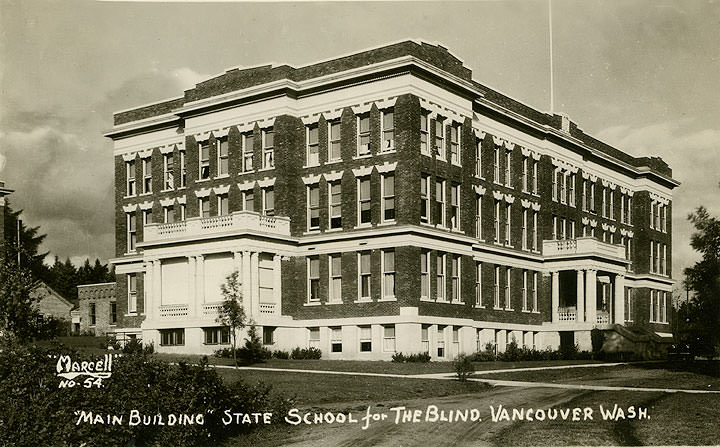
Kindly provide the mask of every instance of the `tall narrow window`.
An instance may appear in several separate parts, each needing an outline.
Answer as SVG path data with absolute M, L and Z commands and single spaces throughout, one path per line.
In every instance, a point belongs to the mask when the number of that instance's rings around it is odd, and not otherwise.
M 446 279 L 446 255 L 438 253 L 436 257 L 436 299 L 440 301 L 445 301 Z
M 494 309 L 500 309 L 500 290 L 499 292 L 500 286 L 500 267 L 495 265 L 494 274 L 494 286 L 493 290 L 494 298 Z
M 529 190 L 529 178 L 528 171 L 529 157 L 527 156 L 523 156 L 522 163 L 522 191 L 524 192 L 528 192 Z
M 174 166 L 173 153 L 171 152 L 167 154 L 164 154 L 163 161 L 163 173 L 164 189 L 169 190 L 174 188 Z
M 446 157 L 444 141 L 444 121 L 439 118 L 434 120 L 435 126 L 435 149 L 437 157 L 444 160 Z
M 625 209 L 625 194 L 621 192 L 621 203 L 620 210 L 621 214 L 620 215 L 620 219 L 621 223 L 627 223 L 625 217 L 626 216 Z
M 532 295 L 532 311 L 537 313 L 538 309 L 538 274 L 537 272 L 533 272 Z
M 482 262 L 476 262 L 475 293 L 475 305 L 478 307 L 482 307 Z
M 559 171 L 556 167 L 553 172 L 552 183 L 552 200 L 554 201 L 558 201 L 558 175 Z
M 143 227 L 145 227 L 153 223 L 152 214 L 152 209 L 142 210 L 142 219 Z M 166 219 L 163 223 L 168 223 Z
M 372 339 L 371 326 L 359 326 L 360 332 L 360 352 L 372 352 Z
M 495 214 L 494 225 L 495 239 L 494 241 L 499 244 L 500 242 L 500 200 L 495 199 Z
M 357 179 L 358 188 L 358 212 L 359 224 L 371 224 L 371 205 L 370 182 L 370 176 L 362 177 Z
M 225 175 L 229 174 L 229 154 L 228 137 L 223 137 L 216 140 L 217 148 L 217 156 L 218 176 Z
M 476 194 L 476 208 L 475 231 L 475 235 L 477 239 L 482 239 L 482 195 Z
M 564 204 L 567 203 L 567 188 L 566 190 L 567 184 L 567 176 L 565 171 L 560 171 L 558 180 L 560 188 L 559 196 L 560 198 L 560 202 Z
M 319 289 L 320 278 L 319 269 L 319 257 L 317 256 L 307 257 L 308 285 L 308 302 L 320 302 Z
M 582 186 L 582 195 L 581 200 L 582 204 L 581 204 L 583 212 L 588 210 L 587 201 L 588 203 L 588 181 L 583 179 Z
M 229 214 L 228 202 L 228 195 L 226 194 L 219 194 L 215 197 L 217 197 L 217 211 L 218 215 L 225 215 Z
M 511 245 L 511 205 L 510 203 L 506 203 L 505 224 L 505 245 Z
M 390 325 L 386 326 L 383 326 L 383 352 L 395 352 L 395 325 Z
M 511 157 L 512 151 L 506 149 L 505 158 L 505 185 L 508 187 L 512 187 L 511 164 Z
M 392 108 L 385 110 L 382 114 L 382 144 L 381 151 L 385 152 L 394 150 L 394 113 Z
M 478 177 L 482 177 L 482 140 L 476 137 L 475 154 L 475 175 Z
M 180 187 L 183 188 L 186 186 L 187 177 L 187 173 L 185 156 L 185 152 L 181 151 L 180 153 L 179 151 L 180 157 Z
M 329 141 L 328 145 L 329 149 L 329 155 L 328 157 L 330 161 L 335 161 L 341 159 L 341 125 L 340 120 L 336 120 L 328 122 L 328 129 Z
M 601 213 L 602 217 L 607 217 L 608 215 L 607 210 L 608 212 L 607 205 L 608 204 L 607 197 L 607 187 L 603 187 L 602 191 L 601 208 Z
M 243 210 L 246 211 L 254 211 L 254 193 L 252 189 L 248 189 L 250 190 L 243 191 Z
M 460 145 L 460 125 L 454 125 L 450 127 L 450 143 L 451 163 L 458 164 L 458 166 L 461 162 Z
M 445 192 L 445 181 L 441 179 L 436 179 L 435 198 L 436 203 L 435 210 L 435 224 L 439 226 L 445 226 L 445 217 L 446 213 L 445 208 L 446 203 Z
M 249 172 L 253 170 L 254 163 L 253 159 L 254 155 L 254 135 L 251 131 L 243 135 L 243 172 Z
M 429 198 L 430 180 L 430 176 L 426 174 L 422 174 L 420 181 L 420 222 L 429 222 L 430 196 Z
M 263 188 L 263 214 L 267 216 L 274 216 L 274 187 L 270 186 L 270 187 Z
M 423 324 L 422 326 L 421 324 L 421 339 L 422 351 L 426 353 L 429 353 L 429 325 L 427 325 Z
M 589 206 L 590 212 L 594 213 L 596 212 L 595 197 L 595 183 L 591 181 L 590 186 L 590 193 L 589 198 L 590 202 Z
M 142 159 L 143 179 L 143 193 L 152 193 L 152 170 L 151 159 L 150 157 Z
M 420 147 L 421 153 L 429 154 L 429 118 L 426 112 L 420 115 Z
M 342 327 L 333 327 L 335 328 L 330 328 L 331 332 L 331 352 L 336 353 L 342 353 Z
M 340 228 L 342 227 L 342 190 L 340 181 L 328 183 L 329 189 L 329 205 L 330 227 L 331 229 Z
M 569 175 L 568 192 L 569 197 L 568 201 L 570 206 L 575 207 L 576 205 L 576 197 L 575 193 L 576 175 L 575 173 L 570 173 Z
M 357 145 L 358 143 L 357 152 L 358 156 L 366 155 L 370 154 L 370 122 L 369 115 L 368 113 L 358 116 L 357 121 Z
M 307 126 L 307 166 L 314 166 L 319 165 L 319 134 L 318 125 Z
M 136 219 L 136 212 L 127 213 L 127 244 L 128 252 L 134 252 L 136 249 L 137 236 Z
M 382 176 L 382 206 L 383 222 L 391 221 L 395 220 L 395 183 L 394 181 L 395 177 L 394 173 L 387 173 Z
M 201 180 L 210 178 L 210 147 L 209 142 L 206 141 L 199 144 L 199 177 Z
M 609 218 L 613 220 L 615 220 L 614 211 L 614 190 L 610 188 L 609 193 Z
M 522 249 L 527 251 L 528 247 L 528 210 L 527 208 L 523 208 L 522 229 Z
M 186 217 L 186 204 L 182 203 L 179 208 L 180 212 L 180 219 L 181 221 L 185 221 Z
M 209 197 L 202 197 L 197 200 L 199 201 L 198 202 L 199 216 L 204 218 L 206 217 L 210 217 L 210 204 Z
M 537 160 L 533 159 L 532 180 L 533 184 L 532 189 L 533 194 L 537 194 L 538 192 L 538 177 L 539 163 Z
M 263 155 L 263 169 L 269 169 L 274 167 L 274 129 L 271 127 L 262 131 Z
M 92 302 L 94 303 L 89 303 L 89 325 L 92 326 L 96 325 L 96 303 Z
M 136 169 L 135 160 L 131 160 L 126 163 L 126 167 L 127 189 L 127 196 L 136 196 Z
M 632 225 L 632 197 L 628 196 L 627 203 L 627 221 L 629 225 Z
M 128 303 L 128 313 L 133 314 L 137 313 L 137 279 L 136 274 L 128 274 L 127 277 Z
M 329 302 L 342 302 L 342 261 L 341 254 L 332 254 L 329 259 L 330 269 L 330 293 Z
M 175 217 L 174 206 L 172 205 L 168 205 L 170 206 L 163 207 L 164 221 L 164 223 L 171 223 L 175 222 Z M 151 213 L 147 213 L 150 214 L 151 217 Z
M 308 230 L 317 230 L 320 226 L 320 188 L 318 184 L 307 185 L 307 194 Z
M 454 302 L 461 302 L 460 280 L 461 258 L 459 255 L 451 255 L 451 300 Z
M 505 309 L 511 309 L 511 292 L 510 288 L 511 269 L 510 267 L 506 267 L 505 274 L 506 272 L 505 279 Z
M 320 328 L 318 327 L 310 327 L 312 328 L 308 328 L 308 347 L 314 347 L 319 349 L 320 345 Z
M 500 147 L 496 145 L 495 147 L 494 145 L 494 175 L 493 180 L 494 182 L 499 184 L 500 182 Z
M 522 310 L 527 312 L 528 308 L 528 271 L 523 269 L 522 274 L 523 272 L 522 294 Z
M 420 259 L 421 275 L 421 298 L 429 299 L 430 279 L 429 273 L 430 257 L 430 251 L 422 251 Z
M 117 304 L 115 301 L 111 302 L 110 303 L 110 324 L 116 324 L 117 322 Z
M 451 184 L 450 195 L 450 228 L 454 230 L 459 230 L 460 228 L 460 185 L 456 184 Z
M 358 256 L 358 266 L 359 286 L 358 291 L 360 300 L 369 300 L 371 296 L 370 293 L 371 265 L 371 252 L 360 252 Z
M 554 215 L 552 217 L 552 240 L 558 240 L 559 238 L 558 217 Z
M 532 246 L 533 251 L 538 251 L 538 211 L 533 210 L 533 215 Z
M 384 298 L 395 298 L 395 252 L 391 250 L 384 250 L 382 253 L 382 258 L 383 266 L 382 264 L 383 276 L 383 288 L 382 292 Z

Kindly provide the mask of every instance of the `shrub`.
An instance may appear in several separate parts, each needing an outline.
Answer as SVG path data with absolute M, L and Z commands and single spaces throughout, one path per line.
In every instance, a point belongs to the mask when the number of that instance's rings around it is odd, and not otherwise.
M 428 363 L 431 359 L 430 355 L 426 352 L 406 355 L 401 352 L 396 352 L 392 357 L 392 361 L 398 363 Z
M 290 358 L 290 354 L 286 351 L 278 350 L 276 350 L 272 352 L 272 357 L 278 359 L 282 359 L 286 360 Z
M 403 363 L 407 360 L 402 352 L 397 352 L 393 354 L 392 358 L 392 362 L 401 363 Z
M 289 358 L 296 359 L 309 359 L 316 360 L 321 358 L 321 350 L 315 347 L 303 348 L 296 347 L 292 351 Z
M 145 345 L 139 340 L 135 338 L 128 341 L 122 349 L 123 354 L 150 354 L 154 353 L 154 346 L 152 343 Z M 117 341 L 116 343 L 119 348 L 119 344 Z
M 458 378 L 461 382 L 465 382 L 475 371 L 475 368 L 473 364 L 470 356 L 463 354 L 457 356 L 454 362 L 454 368 Z

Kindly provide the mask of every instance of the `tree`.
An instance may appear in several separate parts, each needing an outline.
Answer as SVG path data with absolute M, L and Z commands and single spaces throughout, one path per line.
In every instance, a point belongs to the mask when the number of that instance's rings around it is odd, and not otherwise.
M 18 222 L 20 222 L 19 228 L 20 232 L 20 262 L 24 267 L 28 268 L 35 278 L 43 280 L 47 282 L 50 279 L 49 274 L 49 269 L 43 262 L 49 252 L 39 253 L 39 248 L 46 236 L 45 234 L 39 234 L 39 227 L 27 227 L 20 219 L 23 210 L 13 211 L 7 203 L 6 210 L 3 223 L 5 239 L 5 249 L 17 259 L 18 249 Z
M 687 217 L 697 230 L 691 237 L 691 247 L 702 254 L 702 259 L 693 266 L 685 269 L 686 287 L 694 292 L 693 296 L 685 306 L 681 307 L 679 314 L 681 324 L 686 325 L 680 330 L 688 334 L 688 341 L 695 352 L 710 354 L 714 352 L 720 352 L 720 331 L 716 330 L 720 322 L 720 220 L 710 215 L 706 208 L 701 206 Z
M 241 285 L 238 279 L 239 273 L 236 269 L 226 277 L 225 283 L 221 285 L 221 292 L 224 298 L 216 321 L 229 328 L 232 346 L 234 363 L 237 369 L 238 364 L 237 359 L 237 331 L 246 326 L 246 315 L 242 303 L 242 296 Z
M 0 331 L 2 335 L 17 339 L 21 342 L 25 342 L 33 338 L 37 332 L 37 326 L 38 312 L 35 306 L 35 299 L 30 295 L 34 281 L 30 270 L 17 262 L 16 251 L 8 249 L 3 241 L 2 246 L 0 246 Z M 21 258 L 27 254 L 21 251 Z

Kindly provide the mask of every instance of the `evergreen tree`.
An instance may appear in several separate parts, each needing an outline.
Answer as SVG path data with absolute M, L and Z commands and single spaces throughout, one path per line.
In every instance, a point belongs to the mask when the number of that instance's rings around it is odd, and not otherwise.
M 19 227 L 20 233 L 20 265 L 30 270 L 31 274 L 37 279 L 48 281 L 50 280 L 50 270 L 43 262 L 49 252 L 39 252 L 39 248 L 46 236 L 45 234 L 39 234 L 39 227 L 27 227 L 21 219 L 22 210 L 17 211 L 13 211 L 7 201 L 4 220 L 5 249 L 8 253 L 8 256 L 14 256 L 17 261 L 18 249 L 18 222 L 20 223 Z

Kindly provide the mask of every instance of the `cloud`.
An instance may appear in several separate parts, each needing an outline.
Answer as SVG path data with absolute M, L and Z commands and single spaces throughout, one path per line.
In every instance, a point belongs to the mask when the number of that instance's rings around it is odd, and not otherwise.
M 699 255 L 688 245 L 694 228 L 687 219 L 688 214 L 703 204 L 713 215 L 720 215 L 720 191 L 717 186 L 720 179 L 720 129 L 703 129 L 691 130 L 695 124 L 690 118 L 635 128 L 626 125 L 611 127 L 597 133 L 598 138 L 636 156 L 656 155 L 662 157 L 673 170 L 673 177 L 683 183 L 673 191 L 673 278 L 682 280 L 684 268 L 690 266 L 700 259 Z

